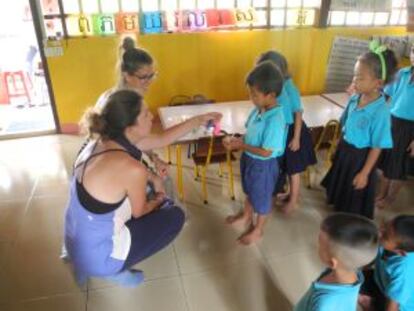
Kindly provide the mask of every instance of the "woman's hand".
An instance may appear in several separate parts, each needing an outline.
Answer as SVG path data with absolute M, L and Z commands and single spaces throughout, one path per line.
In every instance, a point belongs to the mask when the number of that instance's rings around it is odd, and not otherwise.
M 163 179 L 161 177 L 154 174 L 153 174 L 151 178 L 152 184 L 153 182 L 154 188 L 156 193 L 163 193 L 165 196 L 166 192 L 166 191 L 164 187 Z
M 166 194 L 161 192 L 157 192 L 154 199 L 158 204 L 161 204 L 165 199 L 166 198 Z
M 153 160 L 153 162 L 155 166 L 155 168 L 158 174 L 161 178 L 165 178 L 169 173 L 168 168 L 169 170 L 169 165 L 158 157 L 154 157 Z

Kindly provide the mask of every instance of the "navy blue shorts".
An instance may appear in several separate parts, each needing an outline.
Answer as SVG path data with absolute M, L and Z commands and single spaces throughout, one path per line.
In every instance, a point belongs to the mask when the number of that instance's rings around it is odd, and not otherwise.
M 242 187 L 245 194 L 246 194 L 256 213 L 263 215 L 270 213 L 272 205 L 272 197 L 274 189 L 279 173 L 279 165 L 277 159 L 273 158 L 264 160 L 254 158 L 244 153 L 243 153 L 240 160 L 240 168 L 242 183 Z

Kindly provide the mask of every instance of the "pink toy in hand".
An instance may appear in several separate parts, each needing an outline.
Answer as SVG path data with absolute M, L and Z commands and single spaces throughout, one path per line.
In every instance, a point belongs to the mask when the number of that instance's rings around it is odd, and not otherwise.
M 215 121 L 217 122 L 214 122 L 214 127 L 213 134 L 216 136 L 220 135 L 221 131 L 221 125 L 219 121 Z

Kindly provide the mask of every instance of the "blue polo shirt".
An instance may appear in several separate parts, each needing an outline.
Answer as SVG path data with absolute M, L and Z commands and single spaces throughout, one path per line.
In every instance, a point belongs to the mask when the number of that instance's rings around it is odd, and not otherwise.
M 327 268 L 320 276 L 317 281 L 313 282 L 310 288 L 295 306 L 293 311 L 343 311 L 356 310 L 357 306 L 357 301 L 360 288 L 364 280 L 363 274 L 358 270 L 358 281 L 353 284 L 337 284 L 320 282 L 318 281 L 331 271 Z
M 397 254 L 388 257 L 384 255 L 384 249 L 381 247 L 377 256 L 375 266 L 375 280 L 378 286 L 384 294 L 390 299 L 398 303 L 399 305 L 400 311 L 408 311 L 414 310 L 414 252 L 408 252 L 406 256 L 401 256 Z
M 391 118 L 389 109 L 386 103 L 385 97 L 381 95 L 379 98 L 362 108 L 358 108 L 358 104 L 360 96 L 361 95 L 357 94 L 351 97 L 345 110 L 341 118 L 341 123 L 343 126 L 344 140 L 355 147 L 360 149 L 365 148 L 391 148 L 393 147 L 391 132 Z
M 300 94 L 292 79 L 290 78 L 284 81 L 282 90 L 281 94 L 277 98 L 277 102 L 282 106 L 284 113 L 285 119 L 287 124 L 290 125 L 294 123 L 294 112 L 303 112 L 303 106 L 301 100 Z
M 244 137 L 244 143 L 256 147 L 271 150 L 272 154 L 267 158 L 256 155 L 246 151 L 246 153 L 251 157 L 264 160 L 264 159 L 275 158 L 282 155 L 284 153 L 287 130 L 284 114 L 282 109 L 279 105 L 261 114 L 259 109 L 255 108 L 250 114 L 245 125 L 246 127 L 246 133 Z
M 414 83 L 410 83 L 413 67 L 407 67 L 400 70 L 397 75 L 395 81 L 391 84 L 385 87 L 384 92 L 391 97 L 391 108 L 390 110 L 392 115 L 399 118 L 411 121 L 414 121 Z

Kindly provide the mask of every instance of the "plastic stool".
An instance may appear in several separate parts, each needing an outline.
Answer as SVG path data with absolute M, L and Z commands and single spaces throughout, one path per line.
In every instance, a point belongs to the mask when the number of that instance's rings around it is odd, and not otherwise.
M 18 97 L 25 96 L 30 104 L 31 100 L 28 88 L 26 82 L 27 82 L 27 78 L 23 71 L 16 71 L 14 72 L 3 72 L 6 86 L 8 91 L 8 95 L 10 98 L 14 97 Z

